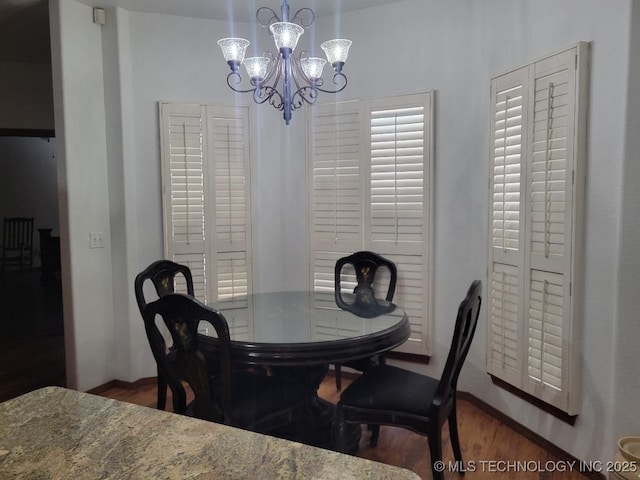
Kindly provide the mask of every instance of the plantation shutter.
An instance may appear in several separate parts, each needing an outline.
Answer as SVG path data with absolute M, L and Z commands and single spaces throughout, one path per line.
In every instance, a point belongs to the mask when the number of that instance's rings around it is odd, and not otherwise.
M 406 311 L 412 326 L 411 338 L 397 350 L 420 355 L 428 354 L 428 330 L 430 314 L 430 245 L 432 154 L 432 115 L 433 93 L 429 93 L 315 106 L 309 113 L 309 140 L 310 230 L 311 284 L 316 292 L 324 292 L 328 295 L 316 295 L 316 306 L 335 309 L 334 293 L 334 269 L 337 259 L 360 250 L 372 250 L 394 261 L 398 268 L 398 280 L 394 300 Z M 389 279 L 387 269 L 381 269 L 376 281 L 376 296 L 385 298 Z M 344 269 L 342 285 L 345 290 L 355 287 L 355 272 Z
M 488 296 L 488 372 L 506 380 L 520 385 L 521 378 L 523 349 L 521 343 L 523 329 L 521 300 L 524 290 L 524 246 L 522 238 L 524 234 L 524 206 L 523 197 L 524 167 L 522 163 L 526 142 L 526 131 L 524 127 L 527 118 L 528 104 L 528 91 L 526 87 L 529 69 L 525 67 L 492 80 L 491 127 L 490 210 L 490 249 L 489 254 L 490 270 Z
M 529 266 L 527 291 L 530 292 L 525 307 L 527 314 L 527 379 L 525 390 L 556 406 L 568 406 L 570 385 L 574 374 L 571 367 L 572 330 L 571 319 L 571 262 L 572 258 L 574 143 L 576 100 L 576 51 L 574 49 L 538 62 L 530 69 L 532 77 L 530 81 L 534 107 L 530 114 L 532 130 L 527 181 L 529 192 L 527 199 L 528 218 Z
M 160 127 L 163 185 L 163 207 L 165 250 L 166 258 L 188 266 L 192 270 L 196 297 L 206 303 L 219 300 L 239 302 L 238 307 L 246 307 L 246 296 L 250 291 L 251 267 L 250 246 L 250 191 L 248 137 L 248 112 L 244 109 L 235 109 L 192 104 L 162 103 L 160 107 Z
M 209 219 L 213 232 L 213 241 L 211 246 L 215 260 L 214 268 L 215 288 L 211 297 L 219 301 L 242 298 L 245 302 L 249 292 L 250 258 L 250 187 L 248 174 L 249 170 L 248 127 L 247 115 L 239 116 L 236 109 L 213 107 L 209 119 L 209 145 L 211 172 L 209 181 L 211 196 L 211 210 L 213 214 Z
M 361 249 L 362 245 L 363 219 L 362 190 L 362 106 L 357 102 L 344 103 L 315 106 L 310 117 L 310 195 L 310 241 L 312 280 L 312 288 L 317 292 L 334 293 L 334 269 L 336 261 L 340 258 Z M 332 295 L 324 297 L 320 295 L 315 298 L 318 306 L 337 308 Z
M 205 205 L 204 182 L 207 156 L 204 135 L 206 131 L 206 119 L 203 106 L 197 105 L 184 105 L 160 104 L 161 128 L 161 147 L 163 182 L 163 209 L 165 257 L 178 263 L 186 265 L 192 270 L 195 296 L 202 301 L 207 300 L 207 257 L 206 253 L 204 215 Z
M 430 200 L 431 104 L 431 94 L 418 94 L 373 100 L 370 109 L 370 161 L 366 163 L 365 179 L 367 177 L 365 211 L 365 248 L 376 252 L 394 261 L 398 269 L 398 279 L 394 301 L 403 307 L 411 323 L 411 334 L 409 340 L 397 349 L 402 352 L 427 355 L 428 332 L 424 329 L 427 324 L 429 289 L 428 249 Z
M 586 44 L 581 43 L 577 47 L 546 58 L 524 68 L 492 80 L 492 146 L 490 188 L 490 247 L 489 256 L 490 304 L 487 359 L 489 372 L 528 393 L 570 414 L 576 413 L 579 402 L 579 318 L 576 307 L 576 274 L 580 260 L 576 237 L 581 231 L 578 201 L 584 180 L 581 164 L 585 122 Z

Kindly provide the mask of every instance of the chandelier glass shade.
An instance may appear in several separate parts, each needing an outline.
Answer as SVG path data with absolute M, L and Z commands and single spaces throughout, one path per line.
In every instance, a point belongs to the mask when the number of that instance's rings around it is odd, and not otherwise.
M 261 7 L 256 14 L 257 23 L 261 26 L 267 28 L 273 37 L 277 51 L 276 56 L 268 51 L 259 57 L 244 57 L 250 42 L 243 38 L 223 38 L 217 42 L 231 71 L 227 77 L 227 84 L 234 91 L 242 93 L 252 93 L 254 101 L 259 104 L 267 102 L 282 112 L 286 125 L 290 123 L 292 112 L 305 104 L 314 104 L 319 92 L 336 93 L 343 91 L 347 84 L 347 78 L 342 72 L 352 41 L 345 39 L 333 39 L 320 44 L 327 58 L 309 57 L 305 51 L 297 55 L 293 53 L 304 30 L 313 24 L 316 15 L 310 8 L 299 9 L 290 20 L 288 1 L 283 0 L 280 17 L 269 7 Z M 322 77 L 324 66 L 328 61 L 334 70 L 332 88 L 326 88 Z M 240 64 L 244 66 L 249 82 L 248 88 L 241 86 Z

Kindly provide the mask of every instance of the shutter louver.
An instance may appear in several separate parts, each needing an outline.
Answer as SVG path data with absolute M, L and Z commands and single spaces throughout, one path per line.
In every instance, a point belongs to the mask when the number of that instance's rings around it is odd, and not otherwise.
M 313 275 L 312 282 L 312 289 L 316 292 L 314 304 L 315 308 L 332 309 L 338 309 L 334 298 L 335 284 L 335 265 L 338 259 L 349 254 L 344 252 L 315 251 L 312 266 L 312 271 Z
M 342 104 L 318 105 L 310 111 L 310 160 L 310 219 L 311 283 L 315 292 L 326 292 L 332 295 L 316 295 L 315 304 L 317 308 L 337 309 L 333 295 L 335 282 L 334 274 L 336 261 L 340 258 L 361 249 L 363 216 L 362 197 L 362 172 L 361 109 L 357 102 L 350 102 Z
M 160 104 L 163 187 L 163 205 L 165 240 L 165 257 L 191 268 L 196 297 L 205 303 L 220 299 L 237 302 L 237 308 L 247 308 L 247 295 L 251 290 L 249 155 L 246 141 L 249 137 L 247 109 L 235 109 L 189 104 Z M 238 328 L 248 328 L 245 320 Z
M 357 105 L 345 104 L 345 106 L 318 106 L 312 120 L 311 158 L 312 162 L 312 237 L 325 244 L 339 245 L 348 242 L 355 244 L 361 243 L 362 225 L 361 169 L 360 165 L 362 152 L 360 136 L 360 115 Z
M 528 205 L 529 253 L 528 264 L 530 269 L 525 309 L 527 313 L 526 338 L 528 350 L 526 372 L 528 380 L 525 384 L 527 391 L 564 410 L 569 410 L 569 391 L 577 373 L 572 370 L 571 354 L 572 330 L 570 326 L 572 294 L 570 284 L 572 276 L 573 224 L 574 173 L 575 165 L 574 140 L 575 133 L 576 69 L 575 51 L 571 51 L 537 62 L 534 66 L 532 85 L 533 104 L 530 155 L 528 167 Z
M 217 289 L 218 293 L 217 300 L 227 300 L 237 298 L 241 298 L 245 303 L 249 287 L 247 255 L 243 250 L 236 252 L 219 252 L 217 255 Z
M 490 282 L 488 312 L 488 361 L 490 368 L 490 372 L 499 372 L 501 378 L 520 383 L 520 351 L 521 325 L 519 311 L 519 272 L 517 268 L 510 265 L 494 264 Z
M 310 225 L 311 281 L 315 292 L 334 292 L 334 266 L 338 259 L 360 250 L 371 250 L 395 262 L 399 271 L 394 301 L 401 305 L 409 317 L 412 327 L 411 337 L 397 351 L 423 355 L 428 354 L 430 280 L 429 249 L 431 210 L 431 192 L 430 187 L 432 144 L 432 115 L 433 93 L 316 106 L 310 110 L 309 119 L 310 179 Z M 389 280 L 387 270 L 381 269 L 375 285 L 377 297 L 385 299 Z M 344 291 L 352 291 L 356 284 L 355 273 L 344 270 L 341 282 Z M 315 305 L 322 308 L 337 308 L 333 297 L 316 296 Z
M 204 220 L 205 200 L 204 185 L 206 152 L 203 137 L 206 130 L 206 120 L 203 107 L 196 105 L 168 105 L 164 104 L 160 106 L 162 123 L 161 140 L 163 159 L 163 202 L 165 233 L 165 256 L 173 261 L 187 265 L 194 270 L 194 293 L 202 302 L 207 300 L 205 229 Z
M 239 302 L 238 307 L 246 306 L 247 296 L 250 292 L 250 267 L 249 252 L 250 220 L 249 211 L 250 199 L 248 153 L 245 140 L 248 136 L 248 122 L 246 118 L 235 116 L 221 108 L 215 108 L 209 121 L 211 141 L 209 147 L 211 155 L 213 191 L 214 217 L 210 220 L 213 224 L 215 240 L 212 245 L 216 260 L 215 270 L 216 274 L 216 300 L 221 301 L 233 300 Z
M 567 138 L 569 98 L 567 90 L 568 72 L 565 70 L 535 81 L 535 98 L 534 121 L 532 144 L 531 185 L 531 250 L 533 254 L 543 255 L 547 258 L 565 255 L 565 215 L 567 180 Z
M 555 394 L 561 392 L 563 385 L 562 377 L 563 357 L 563 320 L 564 316 L 563 307 L 564 300 L 563 280 L 561 275 L 533 270 L 531 274 L 531 284 L 529 308 L 528 357 L 528 378 L 536 383 L 543 389 L 552 388 Z
M 523 85 L 518 85 L 503 91 L 497 92 L 495 106 L 493 141 L 493 212 L 492 246 L 506 250 L 519 250 L 520 230 L 520 195 L 521 169 L 523 105 Z
M 430 285 L 429 252 L 431 194 L 430 187 L 432 146 L 431 141 L 433 93 L 317 106 L 310 112 L 309 129 L 311 138 L 310 189 L 310 209 L 311 281 L 315 291 L 334 292 L 334 265 L 339 258 L 361 250 L 371 250 L 395 262 L 398 268 L 398 279 L 394 301 L 404 309 L 411 323 L 411 337 L 397 351 L 423 355 L 428 354 L 428 338 Z M 376 296 L 385 299 L 389 280 L 386 270 L 382 269 L 376 281 Z M 352 291 L 356 284 L 354 272 L 344 271 L 341 282 L 344 291 Z M 336 308 L 335 301 L 331 298 L 315 304 L 324 308 Z
M 191 271 L 194 287 L 194 296 L 204 302 L 207 297 L 206 286 L 207 284 L 205 274 L 206 270 L 205 259 L 204 255 L 198 254 L 185 254 L 175 253 L 172 258 L 174 262 L 187 266 Z M 176 278 L 176 291 L 187 293 L 186 283 L 181 275 Z
M 523 161 L 527 135 L 525 128 L 528 113 L 527 68 L 523 68 L 492 80 L 491 91 L 491 153 L 490 188 L 489 271 L 487 299 L 488 310 L 487 349 L 487 367 L 490 374 L 521 387 L 522 381 L 522 295 L 524 288 L 524 278 L 521 272 L 525 263 L 523 238 L 525 234 L 523 184 L 525 175 Z
M 425 109 L 424 105 L 403 108 L 376 109 L 371 112 L 371 165 L 370 206 L 371 210 L 370 223 L 372 241 L 423 243 L 424 231 L 424 183 Z
M 398 276 L 394 302 L 401 306 L 406 313 L 410 322 L 411 330 L 409 339 L 395 350 L 400 352 L 423 355 L 428 353 L 428 299 L 428 290 L 426 255 L 382 254 L 397 264 Z
M 396 349 L 400 352 L 424 355 L 428 353 L 428 304 L 430 284 L 429 280 L 428 251 L 430 199 L 431 114 L 432 94 L 417 94 L 373 100 L 369 111 L 370 157 L 365 208 L 366 217 L 364 245 L 366 249 L 375 251 L 395 262 L 398 270 L 398 279 L 394 299 L 406 312 L 411 324 L 411 333 L 407 342 Z

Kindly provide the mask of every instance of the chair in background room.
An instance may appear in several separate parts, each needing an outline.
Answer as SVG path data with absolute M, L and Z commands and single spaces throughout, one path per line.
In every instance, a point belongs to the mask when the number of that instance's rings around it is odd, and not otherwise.
M 18 265 L 21 270 L 25 267 L 32 268 L 33 264 L 33 225 L 34 221 L 33 217 L 20 217 L 8 218 L 4 217 L 2 253 L 2 271 L 4 275 L 6 265 Z
M 336 304 L 341 308 L 352 312 L 360 316 L 370 318 L 392 310 L 396 307 L 391 303 L 395 292 L 397 277 L 397 268 L 393 262 L 373 252 L 367 251 L 360 251 L 337 260 L 335 267 L 335 296 Z M 374 289 L 376 280 L 376 275 L 381 267 L 387 269 L 389 273 L 387 292 L 384 300 L 376 297 Z M 347 266 L 351 266 L 355 273 L 355 279 L 356 285 L 352 294 L 345 295 L 342 290 L 342 281 L 343 271 Z M 349 363 L 344 365 L 362 371 L 374 362 L 384 363 L 383 356 L 376 359 L 370 359 Z M 342 390 L 341 364 L 335 364 L 334 369 L 337 389 Z
M 301 421 L 307 412 L 308 392 L 296 382 L 288 382 L 265 374 L 263 370 L 253 370 L 232 369 L 229 327 L 223 315 L 192 297 L 181 294 L 168 294 L 147 305 L 143 315 L 146 333 L 159 370 L 165 377 L 172 392 L 174 412 L 263 433 L 269 433 L 296 420 Z M 217 336 L 217 365 L 213 373 L 210 369 L 210 363 L 199 347 L 199 337 L 198 328 L 202 322 Z M 175 359 L 170 362 L 165 352 L 165 343 L 156 323 L 157 317 L 161 318 L 172 337 Z M 187 405 L 185 390 L 180 380 L 188 382 L 194 395 L 193 401 Z
M 471 285 L 465 298 L 459 306 L 450 349 L 444 368 L 442 376 L 438 379 L 389 365 L 374 366 L 366 371 L 344 390 L 337 407 L 337 423 L 336 442 L 339 451 L 345 451 L 345 422 L 352 422 L 403 427 L 428 437 L 432 469 L 434 479 L 440 480 L 444 478 L 441 469 L 434 468 L 435 462 L 442 460 L 442 449 L 441 432 L 443 424 L 448 420 L 452 447 L 456 461 L 462 463 L 462 457 L 458 433 L 456 411 L 457 381 L 476 329 L 481 303 L 482 286 L 480 281 L 476 280 Z M 377 444 L 379 431 L 374 429 L 369 443 L 373 446 Z
M 182 265 L 169 260 L 160 260 L 154 262 L 136 276 L 134 287 L 136 299 L 141 315 L 142 315 L 147 304 L 144 293 L 144 285 L 147 280 L 151 281 L 158 297 L 162 297 L 175 291 L 176 278 L 183 277 L 188 295 L 194 296 L 194 287 L 192 274 L 188 266 Z M 158 371 L 157 390 L 157 409 L 165 410 L 166 403 L 167 385 L 166 380 L 160 371 Z

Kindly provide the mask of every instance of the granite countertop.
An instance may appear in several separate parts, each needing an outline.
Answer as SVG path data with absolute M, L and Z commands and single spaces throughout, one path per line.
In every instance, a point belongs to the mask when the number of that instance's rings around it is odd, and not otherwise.
M 272 479 L 355 480 L 419 480 L 418 476 L 410 471 L 372 461 L 239 429 L 58 387 L 45 387 L 0 404 L 0 479 L 92 479 L 163 479 L 268 480 Z

